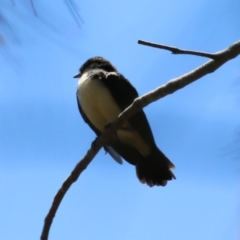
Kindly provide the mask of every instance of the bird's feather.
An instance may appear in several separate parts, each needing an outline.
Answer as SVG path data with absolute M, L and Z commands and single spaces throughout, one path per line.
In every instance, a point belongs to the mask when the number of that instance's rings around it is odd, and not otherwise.
M 74 77 L 80 77 L 77 94 L 79 110 L 84 120 L 96 134 L 98 136 L 104 131 L 105 127 L 112 123 L 122 111 L 129 107 L 138 96 L 136 89 L 131 84 L 124 76 L 117 72 L 116 68 L 107 60 L 101 57 L 95 57 L 89 59 L 81 66 L 79 74 Z M 136 166 L 137 175 L 140 181 L 151 186 L 158 185 L 165 186 L 168 180 L 175 179 L 175 177 L 171 170 L 174 166 L 171 162 L 161 151 L 156 145 L 154 139 L 149 123 L 142 109 L 130 117 L 116 133 L 104 148 L 117 162 L 121 163 L 123 158 L 128 162 Z
M 88 119 L 87 117 L 82 110 L 80 103 L 79 102 L 78 95 L 77 93 L 77 98 L 78 108 L 81 115 L 84 120 L 90 127 L 95 133 L 98 136 L 102 135 L 101 134 Z M 107 146 L 104 146 L 105 151 L 109 153 L 110 155 L 117 163 L 122 164 L 122 159 L 120 155 L 111 147 L 106 145 Z

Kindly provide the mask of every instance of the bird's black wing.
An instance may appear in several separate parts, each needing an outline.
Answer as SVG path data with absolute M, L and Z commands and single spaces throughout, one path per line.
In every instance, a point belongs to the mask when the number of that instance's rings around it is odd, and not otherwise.
M 101 134 L 88 119 L 86 115 L 84 113 L 82 109 L 78 98 L 78 94 L 76 94 L 77 96 L 77 102 L 79 111 L 83 119 L 90 127 L 95 133 L 98 136 L 102 135 Z M 122 160 L 118 153 L 111 147 L 106 145 L 107 146 L 104 146 L 105 151 L 109 153 L 115 161 L 119 163 L 120 164 L 122 164 Z
M 112 94 L 112 96 L 122 111 L 126 109 L 127 107 L 131 105 L 134 100 L 134 99 L 138 97 L 138 93 L 136 90 L 126 78 L 122 75 L 118 73 L 112 72 L 105 74 L 105 76 L 101 80 Z M 136 113 L 128 120 L 131 125 L 142 137 L 147 142 L 151 144 L 155 144 L 151 129 L 145 114 L 142 109 Z

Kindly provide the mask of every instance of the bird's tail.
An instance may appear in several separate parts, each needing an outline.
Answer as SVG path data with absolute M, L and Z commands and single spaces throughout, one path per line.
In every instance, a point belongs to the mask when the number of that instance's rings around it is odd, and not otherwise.
M 142 183 L 146 183 L 147 185 L 151 187 L 155 185 L 160 186 L 164 186 L 166 185 L 168 180 L 176 179 L 174 175 L 171 170 L 172 168 L 173 170 L 174 166 L 168 158 L 156 147 L 151 155 L 140 161 L 136 167 L 136 172 L 139 179 Z

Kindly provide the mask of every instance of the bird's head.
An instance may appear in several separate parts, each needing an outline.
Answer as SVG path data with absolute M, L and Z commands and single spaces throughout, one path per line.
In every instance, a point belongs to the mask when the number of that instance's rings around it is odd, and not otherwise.
M 80 67 L 79 72 L 78 74 L 74 76 L 74 78 L 78 78 L 81 77 L 82 74 L 90 70 L 97 69 L 101 69 L 108 72 L 117 71 L 115 67 L 111 64 L 111 62 L 101 57 L 94 57 L 89 59 Z

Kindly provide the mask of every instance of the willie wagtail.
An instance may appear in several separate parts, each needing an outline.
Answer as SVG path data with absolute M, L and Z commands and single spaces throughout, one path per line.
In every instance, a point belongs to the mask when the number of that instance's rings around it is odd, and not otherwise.
M 119 114 L 129 106 L 138 95 L 137 91 L 125 77 L 119 73 L 115 67 L 107 60 L 101 57 L 93 57 L 88 60 L 80 67 L 79 72 L 74 78 L 80 78 L 77 90 L 77 99 L 79 110 L 84 120 L 96 134 L 98 137 L 104 131 L 106 127 L 117 118 Z M 121 157 L 131 164 L 136 166 L 136 172 L 140 181 L 150 186 L 165 186 L 168 180 L 176 179 L 171 170 L 174 166 L 168 158 L 160 151 L 155 142 L 152 132 L 145 114 L 142 109 L 136 113 L 117 131 L 115 136 L 104 148 L 117 162 L 122 163 Z

